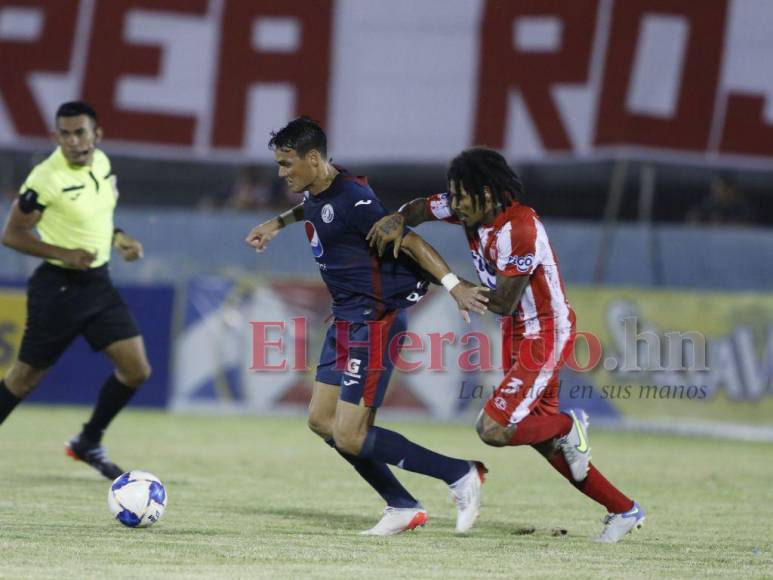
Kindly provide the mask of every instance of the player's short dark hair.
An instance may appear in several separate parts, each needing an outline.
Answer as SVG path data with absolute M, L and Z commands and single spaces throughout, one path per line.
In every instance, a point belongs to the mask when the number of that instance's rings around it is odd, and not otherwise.
M 327 138 L 319 123 L 307 116 L 301 116 L 291 121 L 284 127 L 277 131 L 272 132 L 268 145 L 270 149 L 293 149 L 302 157 L 312 150 L 317 150 L 323 157 L 327 158 Z
M 448 182 L 453 184 L 458 193 L 460 189 L 458 184 L 462 184 L 467 193 L 472 197 L 477 207 L 485 206 L 484 187 L 490 188 L 493 201 L 503 207 L 508 206 L 523 193 L 523 187 L 519 177 L 512 169 L 502 155 L 495 150 L 484 147 L 474 147 L 465 150 L 453 159 L 449 166 L 447 174 Z
M 61 117 L 74 117 L 84 115 L 92 119 L 92 120 L 96 126 L 98 122 L 97 114 L 94 108 L 88 103 L 84 101 L 69 101 L 60 105 L 56 112 L 55 118 L 57 119 Z

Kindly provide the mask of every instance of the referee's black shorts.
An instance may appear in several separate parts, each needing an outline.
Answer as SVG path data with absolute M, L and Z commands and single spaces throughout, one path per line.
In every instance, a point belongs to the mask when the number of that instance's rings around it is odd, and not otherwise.
M 34 271 L 28 282 L 26 326 L 20 349 L 19 360 L 35 368 L 42 369 L 52 366 L 77 336 L 81 333 L 94 351 L 100 351 L 116 341 L 141 335 L 136 321 L 111 280 L 107 265 L 84 271 L 63 268 L 45 262 Z

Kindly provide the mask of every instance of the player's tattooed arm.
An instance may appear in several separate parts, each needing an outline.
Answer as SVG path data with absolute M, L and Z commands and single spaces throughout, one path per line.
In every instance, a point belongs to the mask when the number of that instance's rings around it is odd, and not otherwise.
M 390 243 L 394 243 L 394 255 L 395 259 L 399 254 L 405 233 L 405 226 L 413 227 L 433 219 L 427 208 L 427 199 L 422 197 L 413 200 L 405 204 L 397 211 L 382 218 L 373 225 L 366 237 L 372 247 L 376 247 L 379 256 L 383 256 L 384 251 Z
M 428 221 L 432 221 L 433 217 L 428 210 L 428 202 L 426 197 L 420 197 L 406 203 L 396 212 L 405 218 L 405 226 L 414 227 Z
M 246 238 L 246 243 L 254 247 L 257 252 L 264 251 L 269 242 L 275 237 L 282 228 L 288 225 L 302 220 L 304 217 L 303 202 L 280 215 L 252 228 Z
M 418 235 L 413 232 L 408 232 L 403 241 L 402 250 L 417 262 L 420 267 L 444 285 L 456 302 L 465 321 L 470 322 L 469 314 L 470 310 L 482 315 L 486 312 L 489 289 L 474 285 L 464 280 L 460 280 L 454 275 L 445 261 L 435 249 Z M 455 281 L 449 284 L 448 279 Z
M 505 276 L 498 272 L 496 279 L 496 290 L 489 295 L 488 310 L 499 315 L 508 316 L 514 313 L 529 282 L 530 276 Z

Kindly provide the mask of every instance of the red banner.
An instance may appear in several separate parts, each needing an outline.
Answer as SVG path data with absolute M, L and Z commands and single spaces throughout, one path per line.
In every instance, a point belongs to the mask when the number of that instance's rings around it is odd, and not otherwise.
M 95 104 L 112 148 L 141 156 L 164 154 L 174 157 L 266 159 L 268 132 L 301 112 L 324 122 L 336 156 L 361 161 L 443 162 L 467 145 L 482 143 L 502 149 L 513 159 L 608 156 L 622 148 L 636 155 L 683 155 L 693 161 L 773 164 L 773 78 L 768 57 L 773 54 L 773 4 L 751 0 L 526 0 L 516 2 L 451 0 L 438 11 L 436 3 L 324 0 L 242 2 L 237 0 L 0 0 L 0 145 L 25 147 L 48 135 L 57 104 L 80 97 Z

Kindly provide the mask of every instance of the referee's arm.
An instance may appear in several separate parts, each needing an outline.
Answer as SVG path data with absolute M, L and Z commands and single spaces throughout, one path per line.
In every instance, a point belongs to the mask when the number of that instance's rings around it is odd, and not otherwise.
M 67 249 L 44 242 L 37 237 L 34 232 L 35 227 L 42 217 L 42 211 L 37 209 L 24 213 L 20 207 L 18 199 L 13 202 L 2 233 L 2 244 L 24 254 L 42 258 L 59 260 L 70 267 L 86 271 L 97 255 L 81 249 Z

